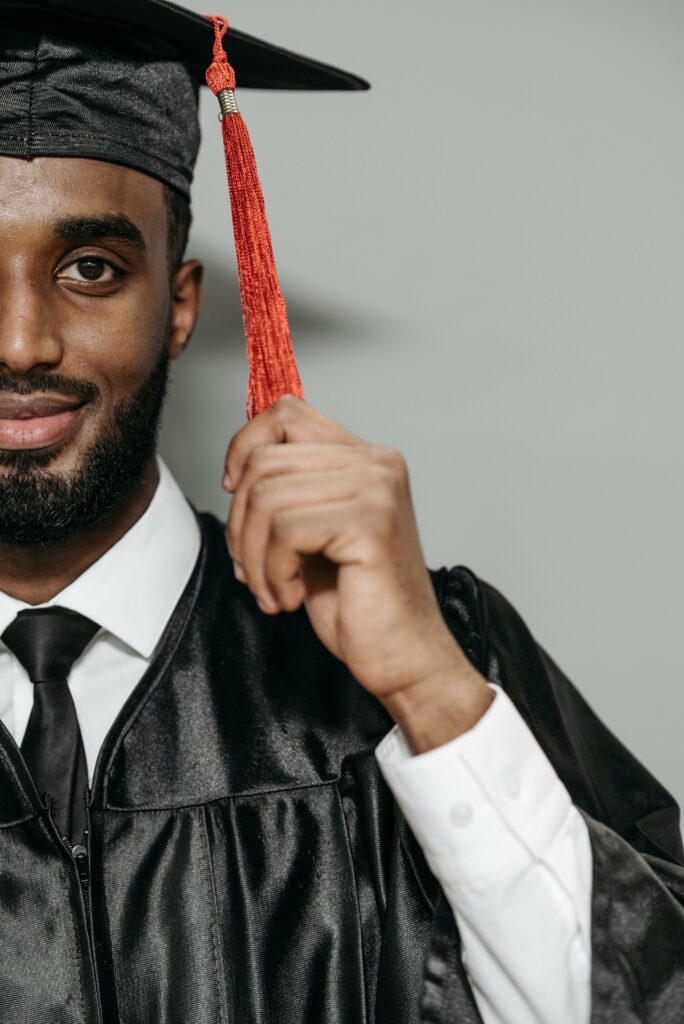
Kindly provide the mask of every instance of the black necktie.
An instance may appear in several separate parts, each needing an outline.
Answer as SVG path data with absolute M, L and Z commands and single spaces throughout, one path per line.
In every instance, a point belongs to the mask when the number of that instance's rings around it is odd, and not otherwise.
M 67 682 L 72 666 L 100 627 L 95 622 L 75 611 L 56 606 L 22 610 L 4 632 L 1 639 L 25 669 L 34 685 L 33 705 L 21 749 L 39 793 L 48 792 L 53 799 L 53 814 L 57 828 L 75 845 L 82 843 L 85 826 L 85 794 L 88 782 L 86 760 L 74 703 Z

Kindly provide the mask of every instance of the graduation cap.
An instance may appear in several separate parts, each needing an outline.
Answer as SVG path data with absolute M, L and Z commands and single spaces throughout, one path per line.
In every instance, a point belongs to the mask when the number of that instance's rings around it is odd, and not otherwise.
M 231 28 L 223 17 L 198 15 L 166 0 L 0 0 L 0 155 L 30 158 L 42 156 L 85 157 L 125 165 L 154 176 L 188 197 L 200 140 L 197 108 L 200 85 L 206 82 L 218 98 L 228 177 L 250 376 L 247 401 L 248 418 L 264 410 L 283 393 L 303 394 L 294 358 L 285 305 L 278 281 L 260 184 L 249 136 L 235 99 L 236 80 L 241 87 L 304 90 L 356 90 L 369 88 L 363 78 L 281 48 Z

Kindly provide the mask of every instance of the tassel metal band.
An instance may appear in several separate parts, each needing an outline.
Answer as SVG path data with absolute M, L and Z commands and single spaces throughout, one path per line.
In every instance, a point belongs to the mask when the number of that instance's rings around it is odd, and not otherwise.
M 220 108 L 219 120 L 221 121 L 226 115 L 238 113 L 238 107 L 233 89 L 222 89 L 217 96 L 219 102 Z

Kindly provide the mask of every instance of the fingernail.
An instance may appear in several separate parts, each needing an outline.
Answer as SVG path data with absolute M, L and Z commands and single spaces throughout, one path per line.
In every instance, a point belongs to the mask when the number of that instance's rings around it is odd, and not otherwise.
M 228 491 L 233 491 L 233 482 L 232 477 L 230 473 L 226 473 L 223 477 L 222 482 L 222 488 Z
M 237 580 L 244 583 L 246 580 L 246 576 L 244 571 L 242 567 L 238 562 L 234 561 L 234 570 L 235 576 Z

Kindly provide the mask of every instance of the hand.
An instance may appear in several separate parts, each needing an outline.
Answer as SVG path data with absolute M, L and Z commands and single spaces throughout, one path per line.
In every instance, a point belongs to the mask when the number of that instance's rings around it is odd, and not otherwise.
M 423 558 L 412 505 L 407 469 L 402 457 L 392 449 L 367 444 L 303 402 L 288 395 L 236 433 L 228 449 L 223 487 L 234 494 L 227 527 L 227 539 L 237 578 L 248 585 L 266 615 L 305 607 L 313 628 L 324 645 L 347 666 L 352 675 L 397 717 L 402 709 L 413 707 L 412 695 L 432 693 L 449 679 L 452 692 L 472 697 L 475 684 L 481 704 L 486 685 L 467 660 L 443 621 Z

